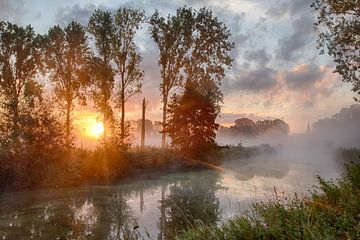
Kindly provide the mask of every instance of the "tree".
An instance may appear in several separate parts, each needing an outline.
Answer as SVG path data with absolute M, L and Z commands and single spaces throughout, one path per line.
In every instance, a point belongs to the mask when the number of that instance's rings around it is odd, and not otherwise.
M 114 33 L 113 19 L 110 12 L 105 12 L 100 10 L 96 10 L 89 19 L 88 30 L 91 34 L 95 43 L 96 51 L 93 52 L 88 62 L 88 70 L 90 82 L 90 95 L 96 107 L 103 115 L 104 135 L 104 139 L 106 144 L 107 132 L 112 126 L 114 120 L 113 117 L 113 111 L 110 102 L 114 87 L 114 78 L 115 72 L 111 65 L 112 49 L 112 44 Z
M 231 67 L 232 59 L 230 56 L 230 52 L 234 45 L 235 44 L 229 41 L 231 34 L 229 30 L 224 23 L 220 22 L 213 14 L 211 10 L 207 10 L 206 7 L 194 12 L 191 8 L 187 10 L 193 12 L 192 16 L 193 18 L 190 22 L 192 23 L 190 36 L 190 45 L 185 58 L 184 65 L 185 77 L 187 81 L 191 81 L 200 93 L 209 96 L 217 108 L 217 111 L 220 112 L 220 104 L 223 98 L 220 88 L 221 82 L 225 75 L 225 69 L 230 68 Z
M 38 71 L 39 67 L 41 67 L 39 45 L 40 41 L 40 37 L 35 35 L 33 28 L 29 25 L 24 27 L 8 22 L 0 22 L 0 90 L 1 104 L 0 108 L 3 112 L 1 118 L 5 121 L 6 129 L 10 130 L 10 136 L 14 141 L 19 135 L 19 124 L 21 112 L 26 106 L 29 107 L 33 106 L 35 98 L 41 98 L 42 88 L 34 79 Z
M 77 100 L 81 103 L 85 103 L 85 97 L 84 93 L 86 82 L 85 74 L 86 70 L 86 62 L 89 52 L 87 40 L 85 33 L 85 29 L 78 23 L 74 21 L 70 23 L 63 29 L 59 26 L 53 26 L 45 37 L 45 62 L 50 74 L 50 78 L 54 86 L 55 97 L 61 109 L 65 111 L 66 115 L 65 124 L 66 146 L 69 150 L 72 141 L 71 136 L 71 113 L 73 109 L 75 100 Z
M 161 74 L 162 82 L 160 85 L 160 92 L 161 92 L 163 107 L 162 105 L 163 116 L 162 127 L 163 125 L 161 147 L 165 149 L 166 141 L 166 127 L 168 104 L 170 93 L 174 87 L 181 86 L 182 84 L 181 68 L 183 67 L 185 55 L 188 49 L 191 26 L 192 13 L 188 9 L 183 8 L 178 9 L 175 16 L 169 16 L 166 18 L 159 16 L 159 12 L 157 11 L 150 17 L 150 31 L 152 37 L 159 49 L 159 59 L 158 64 L 161 68 Z
M 207 96 L 215 104 L 218 114 L 220 111 L 220 104 L 223 98 L 220 88 L 221 81 L 225 74 L 225 69 L 230 67 L 232 60 L 229 54 L 234 45 L 229 40 L 230 32 L 226 26 L 215 17 L 213 16 L 212 11 L 203 8 L 198 11 L 184 7 L 178 9 L 175 16 L 168 16 L 167 19 L 160 17 L 156 11 L 150 20 L 152 37 L 158 46 L 160 51 L 159 65 L 162 67 L 161 72 L 163 82 L 160 87 L 163 99 L 163 125 L 166 125 L 167 104 L 170 91 L 177 86 L 184 87 L 182 79 L 184 79 L 189 82 L 201 93 Z M 166 132 L 163 130 L 162 141 L 162 146 L 165 147 Z
M 144 72 L 140 69 L 140 65 L 142 58 L 136 47 L 134 40 L 136 32 L 139 30 L 140 26 L 145 20 L 145 15 L 144 11 L 135 10 L 128 8 L 119 8 L 114 17 L 114 35 L 112 43 L 112 55 L 117 67 L 117 72 L 120 76 L 118 87 L 118 95 L 120 100 L 118 104 L 121 109 L 121 119 L 120 123 L 121 129 L 121 138 L 124 142 L 126 136 L 125 133 L 125 104 L 132 96 L 141 92 L 142 83 Z
M 360 0 L 314 0 L 312 6 L 318 13 L 315 26 L 319 32 L 318 43 L 322 55 L 325 51 L 325 46 L 329 55 L 335 60 L 336 66 L 335 72 L 339 73 L 342 77 L 342 81 L 351 83 L 353 86 L 353 91 L 358 94 L 360 94 Z M 359 101 L 356 97 L 355 101 Z
M 258 134 L 258 130 L 255 123 L 250 119 L 246 118 L 242 118 L 235 120 L 235 126 L 229 128 L 232 130 L 236 131 L 236 133 L 245 136 L 255 136 Z
M 271 120 L 267 119 L 265 120 L 257 121 L 256 124 L 258 131 L 259 134 L 266 134 L 264 133 L 272 134 L 276 134 L 287 135 L 289 132 L 289 128 L 288 124 L 283 121 L 279 119 Z
M 171 144 L 174 149 L 180 152 L 187 157 L 200 159 L 205 157 L 206 153 L 209 153 L 216 148 L 215 138 L 216 136 L 216 130 L 218 129 L 219 125 L 214 122 L 217 116 L 216 107 L 209 97 L 205 96 L 193 87 L 190 82 L 187 82 L 184 92 L 181 96 L 174 96 L 170 105 L 169 106 L 169 118 L 166 127 L 167 132 L 171 138 Z

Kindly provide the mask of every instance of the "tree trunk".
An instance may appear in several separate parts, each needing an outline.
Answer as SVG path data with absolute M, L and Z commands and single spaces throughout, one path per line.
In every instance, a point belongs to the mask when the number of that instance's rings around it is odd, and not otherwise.
M 13 124 L 13 130 L 12 128 L 14 136 L 16 138 L 18 137 L 18 133 L 19 129 L 18 130 L 19 114 L 19 101 L 17 96 L 16 98 L 15 96 L 14 101 L 12 108 L 13 114 L 13 120 L 12 118 Z
M 66 132 L 66 140 L 65 138 L 66 143 L 66 147 L 69 151 L 71 144 L 71 121 L 70 117 L 71 111 L 71 102 L 68 101 L 67 103 L 66 110 L 66 120 L 65 124 Z
M 165 126 L 166 128 L 167 111 L 167 104 L 168 98 L 167 100 L 167 95 L 163 94 L 163 120 L 162 124 L 163 126 L 162 133 L 162 137 L 161 148 L 164 149 L 166 148 L 166 130 Z
M 145 99 L 144 97 L 142 104 L 142 116 L 141 133 L 141 145 L 140 145 L 142 150 L 144 150 L 145 144 L 145 119 L 146 103 Z
M 103 124 L 104 128 L 103 135 L 103 140 L 106 148 L 107 144 L 107 134 L 109 125 L 108 112 L 107 114 L 106 110 L 104 110 L 103 115 Z M 106 109 L 105 107 L 104 109 Z
M 19 131 L 20 133 L 19 124 L 19 103 L 18 98 L 16 95 L 14 98 L 13 105 L 11 106 L 12 116 L 11 123 L 12 121 L 11 132 L 11 138 L 13 145 L 14 143 L 15 150 L 19 149 L 19 143 L 20 145 L 19 136 Z
M 121 121 L 120 125 L 121 129 L 121 140 L 122 144 L 125 144 L 125 94 L 124 83 L 122 84 L 121 95 Z

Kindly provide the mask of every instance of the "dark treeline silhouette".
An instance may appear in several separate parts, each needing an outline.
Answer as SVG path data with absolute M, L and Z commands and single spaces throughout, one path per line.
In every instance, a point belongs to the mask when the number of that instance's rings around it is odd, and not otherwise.
M 278 119 L 270 120 L 271 119 L 261 120 L 255 122 L 248 118 L 242 118 L 235 120 L 234 125 L 227 127 L 221 126 L 218 132 L 219 138 L 238 138 L 238 141 L 241 141 L 242 138 L 253 138 L 266 135 L 277 137 L 284 136 L 288 135 L 289 131 L 289 125 L 282 120 Z
M 91 16 L 86 27 L 72 20 L 64 27 L 52 26 L 45 35 L 36 34 L 30 25 L 24 27 L 8 22 L 0 22 L 0 172 L 1 176 L 0 187 L 13 188 L 27 188 L 42 185 L 66 185 L 74 183 L 100 181 L 110 181 L 124 177 L 141 165 L 151 168 L 166 168 L 182 157 L 203 159 L 217 149 L 214 139 L 218 125 L 214 122 L 220 111 L 220 104 L 223 98 L 220 89 L 220 84 L 225 74 L 225 70 L 231 66 L 230 52 L 234 44 L 229 41 L 230 32 L 226 26 L 215 17 L 211 11 L 204 8 L 198 10 L 185 7 L 178 9 L 175 14 L 162 17 L 157 10 L 149 19 L 142 10 L 127 8 L 120 8 L 114 13 L 97 9 Z M 139 68 L 142 58 L 135 42 L 136 32 L 149 22 L 149 33 L 159 49 L 159 65 L 162 79 L 160 89 L 163 105 L 163 122 L 156 124 L 156 134 L 161 130 L 163 151 L 149 148 L 142 152 L 131 149 L 133 137 L 131 126 L 125 117 L 127 101 L 134 95 L 140 93 L 145 72 Z M 79 149 L 76 145 L 72 122 L 72 115 L 77 105 L 89 105 L 89 101 L 101 114 L 101 119 L 104 125 L 104 132 L 96 150 Z M 171 136 L 170 149 L 165 149 L 166 135 Z M 187 122 L 177 122 L 187 116 L 193 117 Z M 45 90 L 44 77 L 52 90 Z M 138 158 L 144 158 L 142 164 Z M 144 157 L 145 151 L 149 155 Z

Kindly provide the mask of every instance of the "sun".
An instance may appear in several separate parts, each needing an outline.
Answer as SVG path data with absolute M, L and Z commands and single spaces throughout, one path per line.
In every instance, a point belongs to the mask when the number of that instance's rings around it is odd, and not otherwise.
M 95 124 L 90 126 L 88 130 L 88 134 L 93 137 L 95 138 L 99 138 L 104 132 L 104 126 L 102 122 L 96 122 Z

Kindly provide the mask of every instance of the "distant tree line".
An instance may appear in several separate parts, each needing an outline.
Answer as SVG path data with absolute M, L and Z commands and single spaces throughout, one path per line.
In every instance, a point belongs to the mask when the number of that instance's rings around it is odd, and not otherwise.
M 321 119 L 313 123 L 312 128 L 312 133 L 314 137 L 336 147 L 353 147 L 360 148 L 360 105 L 353 105 L 349 107 L 341 109 L 339 112 L 330 117 Z
M 248 118 L 241 118 L 236 120 L 235 119 L 235 124 L 229 127 L 223 127 L 225 126 L 220 127 L 218 134 L 221 137 L 240 137 L 238 138 L 245 137 L 255 137 L 263 135 L 283 136 L 288 135 L 289 131 L 289 125 L 285 122 L 283 120 L 277 119 L 272 120 L 268 119 L 264 120 L 260 120 L 255 122 Z

